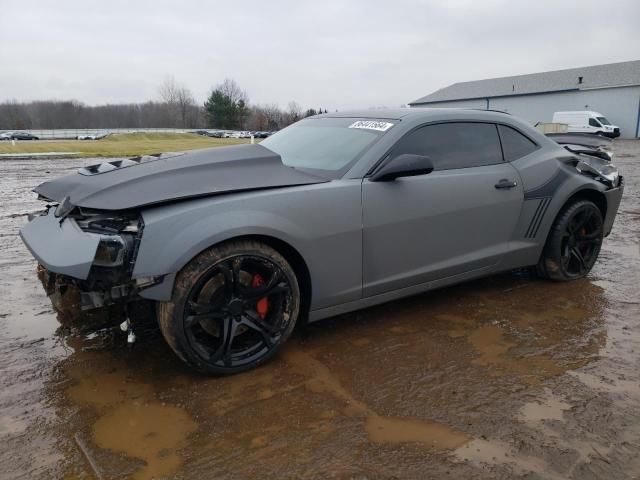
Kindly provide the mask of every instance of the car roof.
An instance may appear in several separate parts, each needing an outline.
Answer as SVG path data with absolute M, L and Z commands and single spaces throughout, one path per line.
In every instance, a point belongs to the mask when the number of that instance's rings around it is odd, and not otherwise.
M 396 120 L 409 119 L 422 119 L 426 120 L 436 118 L 462 116 L 466 118 L 474 118 L 491 120 L 502 119 L 510 115 L 506 113 L 487 110 L 461 109 L 455 108 L 440 108 L 414 107 L 413 108 L 379 109 L 354 110 L 317 115 L 316 118 L 361 118 L 384 119 Z

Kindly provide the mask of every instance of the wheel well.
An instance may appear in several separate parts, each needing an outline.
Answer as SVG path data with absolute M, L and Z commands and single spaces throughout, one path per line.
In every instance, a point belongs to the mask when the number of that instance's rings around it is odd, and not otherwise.
M 575 193 L 565 202 L 565 206 L 578 200 L 588 200 L 594 203 L 598 207 L 601 212 L 603 219 L 605 218 L 607 210 L 607 204 L 605 196 L 600 192 L 596 190 L 590 189 L 585 189 L 579 191 Z
M 271 247 L 280 253 L 289 263 L 293 269 L 299 282 L 299 286 L 301 295 L 301 301 L 300 310 L 301 316 L 298 321 L 302 323 L 306 322 L 311 303 L 312 288 L 310 273 L 306 263 L 300 253 L 293 247 L 287 243 L 277 238 L 264 235 L 244 235 L 244 236 L 229 238 L 224 242 L 238 240 L 247 239 L 261 242 Z

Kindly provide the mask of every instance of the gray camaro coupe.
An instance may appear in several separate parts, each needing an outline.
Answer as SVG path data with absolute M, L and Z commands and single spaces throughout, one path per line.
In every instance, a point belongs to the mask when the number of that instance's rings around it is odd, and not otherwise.
M 450 109 L 398 109 L 326 114 L 302 120 L 256 145 L 230 146 L 171 155 L 112 161 L 82 168 L 77 173 L 41 184 L 34 190 L 50 205 L 21 229 L 22 239 L 39 262 L 42 281 L 53 300 L 60 289 L 76 288 L 82 309 L 154 301 L 161 332 L 178 357 L 197 370 L 212 374 L 233 373 L 256 367 L 275 355 L 302 319 L 312 321 L 498 272 L 533 265 L 544 278 L 564 281 L 584 277 L 595 263 L 604 237 L 610 233 L 623 191 L 623 180 L 610 162 L 610 154 L 575 134 L 567 148 L 506 113 Z

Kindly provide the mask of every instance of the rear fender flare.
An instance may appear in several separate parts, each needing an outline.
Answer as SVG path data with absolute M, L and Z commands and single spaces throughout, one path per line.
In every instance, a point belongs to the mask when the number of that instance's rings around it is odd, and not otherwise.
M 605 186 L 594 180 L 591 180 L 585 177 L 577 177 L 566 182 L 554 196 L 549 208 L 548 212 L 543 220 L 538 234 L 539 242 L 537 257 L 541 255 L 547 240 L 550 231 L 555 221 L 562 210 L 567 204 L 575 198 L 582 197 L 588 197 L 591 195 L 598 195 L 603 203 L 595 202 L 602 211 L 604 205 L 603 219 L 606 213 L 606 199 L 604 194 Z M 586 179 L 588 183 L 583 182 Z

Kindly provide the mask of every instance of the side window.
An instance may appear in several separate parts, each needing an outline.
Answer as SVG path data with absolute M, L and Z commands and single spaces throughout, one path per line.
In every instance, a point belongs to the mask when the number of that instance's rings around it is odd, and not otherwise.
M 459 122 L 457 123 L 446 123 L 424 126 L 410 133 L 399 141 L 393 152 L 394 156 L 407 153 L 428 156 L 432 160 L 435 170 L 441 170 L 465 168 L 501 163 L 503 160 L 496 125 L 485 123 Z
M 589 125 L 595 127 L 601 127 L 600 123 L 595 119 L 594 118 L 590 118 L 589 121 Z
M 500 125 L 498 127 L 500 134 L 505 160 L 510 162 L 534 152 L 538 147 L 534 142 L 511 127 Z

